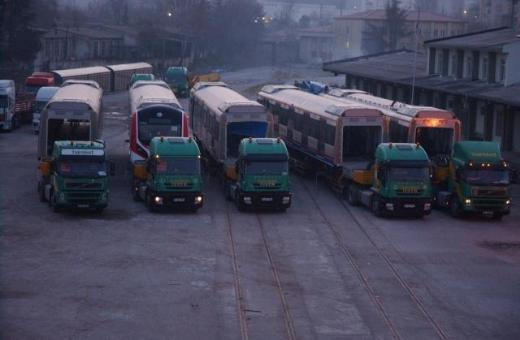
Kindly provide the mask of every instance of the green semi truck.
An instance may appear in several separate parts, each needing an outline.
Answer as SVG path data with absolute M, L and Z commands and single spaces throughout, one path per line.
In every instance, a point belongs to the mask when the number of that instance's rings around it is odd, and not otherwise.
M 235 202 L 239 210 L 245 210 L 246 208 L 261 207 L 272 208 L 276 210 L 284 211 L 291 206 L 291 198 L 289 175 L 289 154 L 284 142 L 280 139 L 274 138 L 244 138 L 239 145 L 239 152 L 235 167 L 225 172 L 225 189 L 226 197 Z
M 161 208 L 178 208 L 196 211 L 203 206 L 202 181 L 200 161 L 200 150 L 195 140 L 191 137 L 154 137 L 149 144 L 150 155 L 146 160 L 134 162 L 132 191 L 135 200 L 143 200 L 150 211 L 155 211 Z
M 39 169 L 41 175 L 38 184 L 38 189 L 41 201 L 48 201 L 55 212 L 68 208 L 94 209 L 98 212 L 102 212 L 107 207 L 109 198 L 109 174 L 113 175 L 113 166 L 106 158 L 104 144 L 100 142 L 82 141 L 54 141 L 51 156 L 44 158 L 40 161 Z
M 472 213 L 500 219 L 505 215 L 510 213 L 511 201 L 511 190 L 510 179 L 511 173 L 508 163 L 503 160 L 498 143 L 482 141 L 462 141 L 455 144 L 449 164 L 449 175 L 446 181 L 435 187 L 435 196 L 437 205 L 448 208 L 454 217 L 459 217 Z
M 166 72 L 164 79 L 165 81 L 176 95 L 182 98 L 188 97 L 189 93 L 188 78 L 188 71 L 186 67 L 177 66 L 175 67 L 169 67 Z
M 349 179 L 347 191 L 348 202 L 352 205 L 362 204 L 369 207 L 376 216 L 389 215 L 409 215 L 421 217 L 430 214 L 432 206 L 432 193 L 430 161 L 424 149 L 419 145 L 407 143 L 382 143 L 375 149 L 375 161 L 364 170 L 346 170 L 345 177 Z

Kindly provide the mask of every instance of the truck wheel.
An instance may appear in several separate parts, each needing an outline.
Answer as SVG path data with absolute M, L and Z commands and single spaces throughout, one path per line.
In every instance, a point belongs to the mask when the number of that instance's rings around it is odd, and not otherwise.
M 227 201 L 232 201 L 231 188 L 231 186 L 228 181 L 225 181 L 224 184 L 224 191 L 225 197 Z
M 455 218 L 461 218 L 462 216 L 462 211 L 460 203 L 458 197 L 455 195 L 454 194 L 450 200 L 450 214 Z
M 245 209 L 244 203 L 243 203 L 239 194 L 236 194 L 235 197 L 235 204 L 238 210 L 238 211 L 242 212 L 246 210 Z
M 151 195 L 147 192 L 146 195 L 146 205 L 149 211 L 152 212 L 156 212 L 157 208 L 155 206 L 154 201 L 153 203 Z
M 354 206 L 358 205 L 357 198 L 356 200 L 355 194 L 355 190 L 352 184 L 347 187 L 347 199 L 348 203 L 352 206 Z
M 43 202 L 47 201 L 46 200 L 45 196 L 45 192 L 43 184 L 40 181 L 37 186 L 37 189 L 40 201 Z
M 374 195 L 374 196 L 371 201 L 371 209 L 373 213 L 376 217 L 380 217 L 382 215 L 380 205 L 379 199 Z
M 136 190 L 136 187 L 132 187 L 132 194 L 133 200 L 137 202 L 141 200 L 139 194 L 139 190 Z
M 102 214 L 104 211 L 105 207 L 97 207 L 96 206 L 95 211 L 97 214 Z
M 52 208 L 54 213 L 58 213 L 62 211 L 61 207 L 57 204 L 56 200 L 56 196 L 52 190 L 49 197 L 49 203 Z

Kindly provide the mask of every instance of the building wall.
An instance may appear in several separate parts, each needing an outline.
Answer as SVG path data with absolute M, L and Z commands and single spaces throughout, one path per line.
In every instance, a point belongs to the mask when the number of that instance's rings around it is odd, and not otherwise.
M 504 84 L 506 86 L 516 83 L 520 82 L 520 42 L 514 44 L 508 45 L 504 47 L 504 52 L 507 53 L 506 66 L 506 72 Z

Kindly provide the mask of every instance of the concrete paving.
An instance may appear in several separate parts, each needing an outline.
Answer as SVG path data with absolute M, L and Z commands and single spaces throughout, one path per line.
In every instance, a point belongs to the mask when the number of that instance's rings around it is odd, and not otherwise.
M 241 213 L 230 203 L 225 201 L 218 182 L 208 176 L 205 181 L 206 205 L 197 213 L 149 213 L 143 204 L 131 200 L 128 161 L 128 115 L 127 94 L 105 96 L 104 107 L 107 115 L 104 133 L 109 153 L 117 166 L 117 176 L 112 179 L 111 204 L 101 216 L 91 213 L 54 213 L 36 194 L 36 138 L 28 126 L 0 137 L 0 308 L 0 338 L 11 339 L 194 339 L 499 339 L 520 339 L 520 190 L 516 185 L 512 214 L 500 222 L 477 219 L 455 220 L 441 210 L 423 219 L 394 219 L 376 218 L 366 209 L 345 205 L 322 183 L 293 176 L 294 203 L 287 213 Z

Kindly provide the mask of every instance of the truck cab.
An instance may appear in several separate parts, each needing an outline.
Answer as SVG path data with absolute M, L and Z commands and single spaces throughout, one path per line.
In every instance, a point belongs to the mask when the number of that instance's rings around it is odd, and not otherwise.
M 0 129 L 5 130 L 11 130 L 17 123 L 12 121 L 16 118 L 15 114 L 16 96 L 15 88 L 15 84 L 13 80 L 0 80 Z
M 500 219 L 505 215 L 510 213 L 511 201 L 511 186 L 510 182 L 511 174 L 508 162 L 503 160 L 498 143 L 483 141 L 462 141 L 455 144 L 449 164 L 450 173 L 447 181 L 436 187 L 436 201 L 439 206 L 449 208 L 451 213 L 455 217 L 460 217 L 466 214 L 472 213 Z
M 381 143 L 375 151 L 375 162 L 366 170 L 357 170 L 352 173 L 351 180 L 348 191 L 348 201 L 354 205 L 360 202 L 370 208 L 376 216 L 387 215 L 410 215 L 419 217 L 430 214 L 431 210 L 432 196 L 430 161 L 425 151 L 421 146 L 410 143 Z
M 239 145 L 239 153 L 233 173 L 226 172 L 226 196 L 230 199 L 234 200 L 239 210 L 243 210 L 247 208 L 265 207 L 283 211 L 290 207 L 292 198 L 290 190 L 289 169 L 289 155 L 285 143 L 280 138 L 244 138 Z
M 41 160 L 39 168 L 41 175 L 38 185 L 39 196 L 42 201 L 48 201 L 55 212 L 68 208 L 95 209 L 98 213 L 108 206 L 109 192 L 109 175 L 113 174 L 112 166 L 106 159 L 104 144 L 100 142 L 80 141 L 54 141 L 51 157 Z
M 200 162 L 201 158 L 199 148 L 195 140 L 191 137 L 154 137 L 150 143 L 150 155 L 146 160 L 134 162 L 134 177 L 132 190 L 135 201 L 144 200 L 150 211 L 155 211 L 161 208 L 181 208 L 196 211 L 203 206 L 202 179 Z
M 165 75 L 165 81 L 170 87 L 175 94 L 182 98 L 186 98 L 189 94 L 188 81 L 188 71 L 186 67 L 169 67 Z

